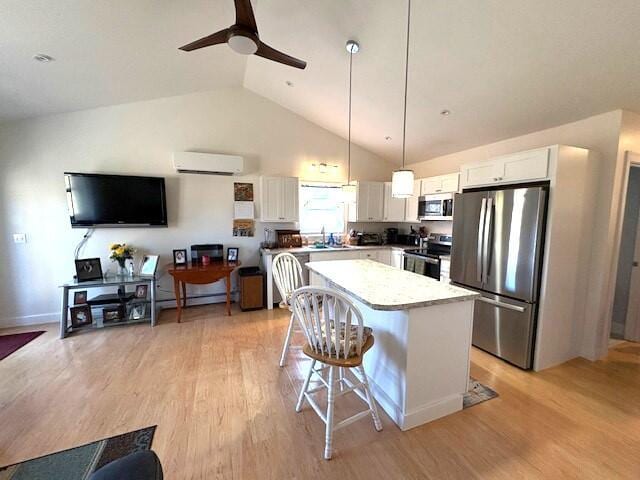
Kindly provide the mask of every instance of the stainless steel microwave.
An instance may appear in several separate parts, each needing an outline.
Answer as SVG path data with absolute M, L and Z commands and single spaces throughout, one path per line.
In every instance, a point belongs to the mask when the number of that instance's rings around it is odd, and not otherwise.
M 439 194 L 437 195 L 428 195 L 419 197 L 418 212 L 418 216 L 420 220 L 453 220 L 453 194 Z

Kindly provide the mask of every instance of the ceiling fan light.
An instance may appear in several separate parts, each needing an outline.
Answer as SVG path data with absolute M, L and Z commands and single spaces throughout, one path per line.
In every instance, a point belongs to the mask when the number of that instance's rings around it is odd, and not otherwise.
M 232 50 L 240 54 L 247 55 L 253 54 L 258 50 L 258 46 L 254 39 L 244 35 L 240 34 L 236 34 L 229 37 L 228 43 Z
M 392 197 L 397 198 L 409 198 L 413 196 L 414 178 L 414 172 L 411 170 L 400 169 L 393 172 L 392 181 Z

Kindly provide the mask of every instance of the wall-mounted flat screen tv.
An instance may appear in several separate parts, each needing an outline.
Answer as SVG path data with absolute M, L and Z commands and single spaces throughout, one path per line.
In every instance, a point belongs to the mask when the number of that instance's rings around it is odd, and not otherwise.
M 65 172 L 65 181 L 71 226 L 76 228 L 99 227 L 158 227 L 167 226 L 167 218 L 165 184 L 164 178 L 158 177 L 150 177 L 94 174 Z

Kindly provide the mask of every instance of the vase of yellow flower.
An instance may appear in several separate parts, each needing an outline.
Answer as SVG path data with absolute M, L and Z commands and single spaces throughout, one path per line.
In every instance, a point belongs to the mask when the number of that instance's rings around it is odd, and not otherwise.
M 124 243 L 120 244 L 119 243 L 115 243 L 110 245 L 109 249 L 110 253 L 109 259 L 118 263 L 118 270 L 117 274 L 120 276 L 125 276 L 130 275 L 125 265 L 126 259 L 132 259 L 135 251 L 132 247 Z

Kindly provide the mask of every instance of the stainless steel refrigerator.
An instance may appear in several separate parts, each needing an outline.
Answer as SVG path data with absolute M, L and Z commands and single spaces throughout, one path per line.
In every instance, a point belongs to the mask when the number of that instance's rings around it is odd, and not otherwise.
M 453 239 L 450 275 L 452 282 L 463 287 L 477 291 L 482 295 L 476 302 L 474 312 L 473 341 L 474 345 L 524 369 L 532 368 L 539 284 L 544 244 L 544 232 L 547 197 L 547 187 L 537 187 L 479 191 L 457 194 L 454 201 Z

